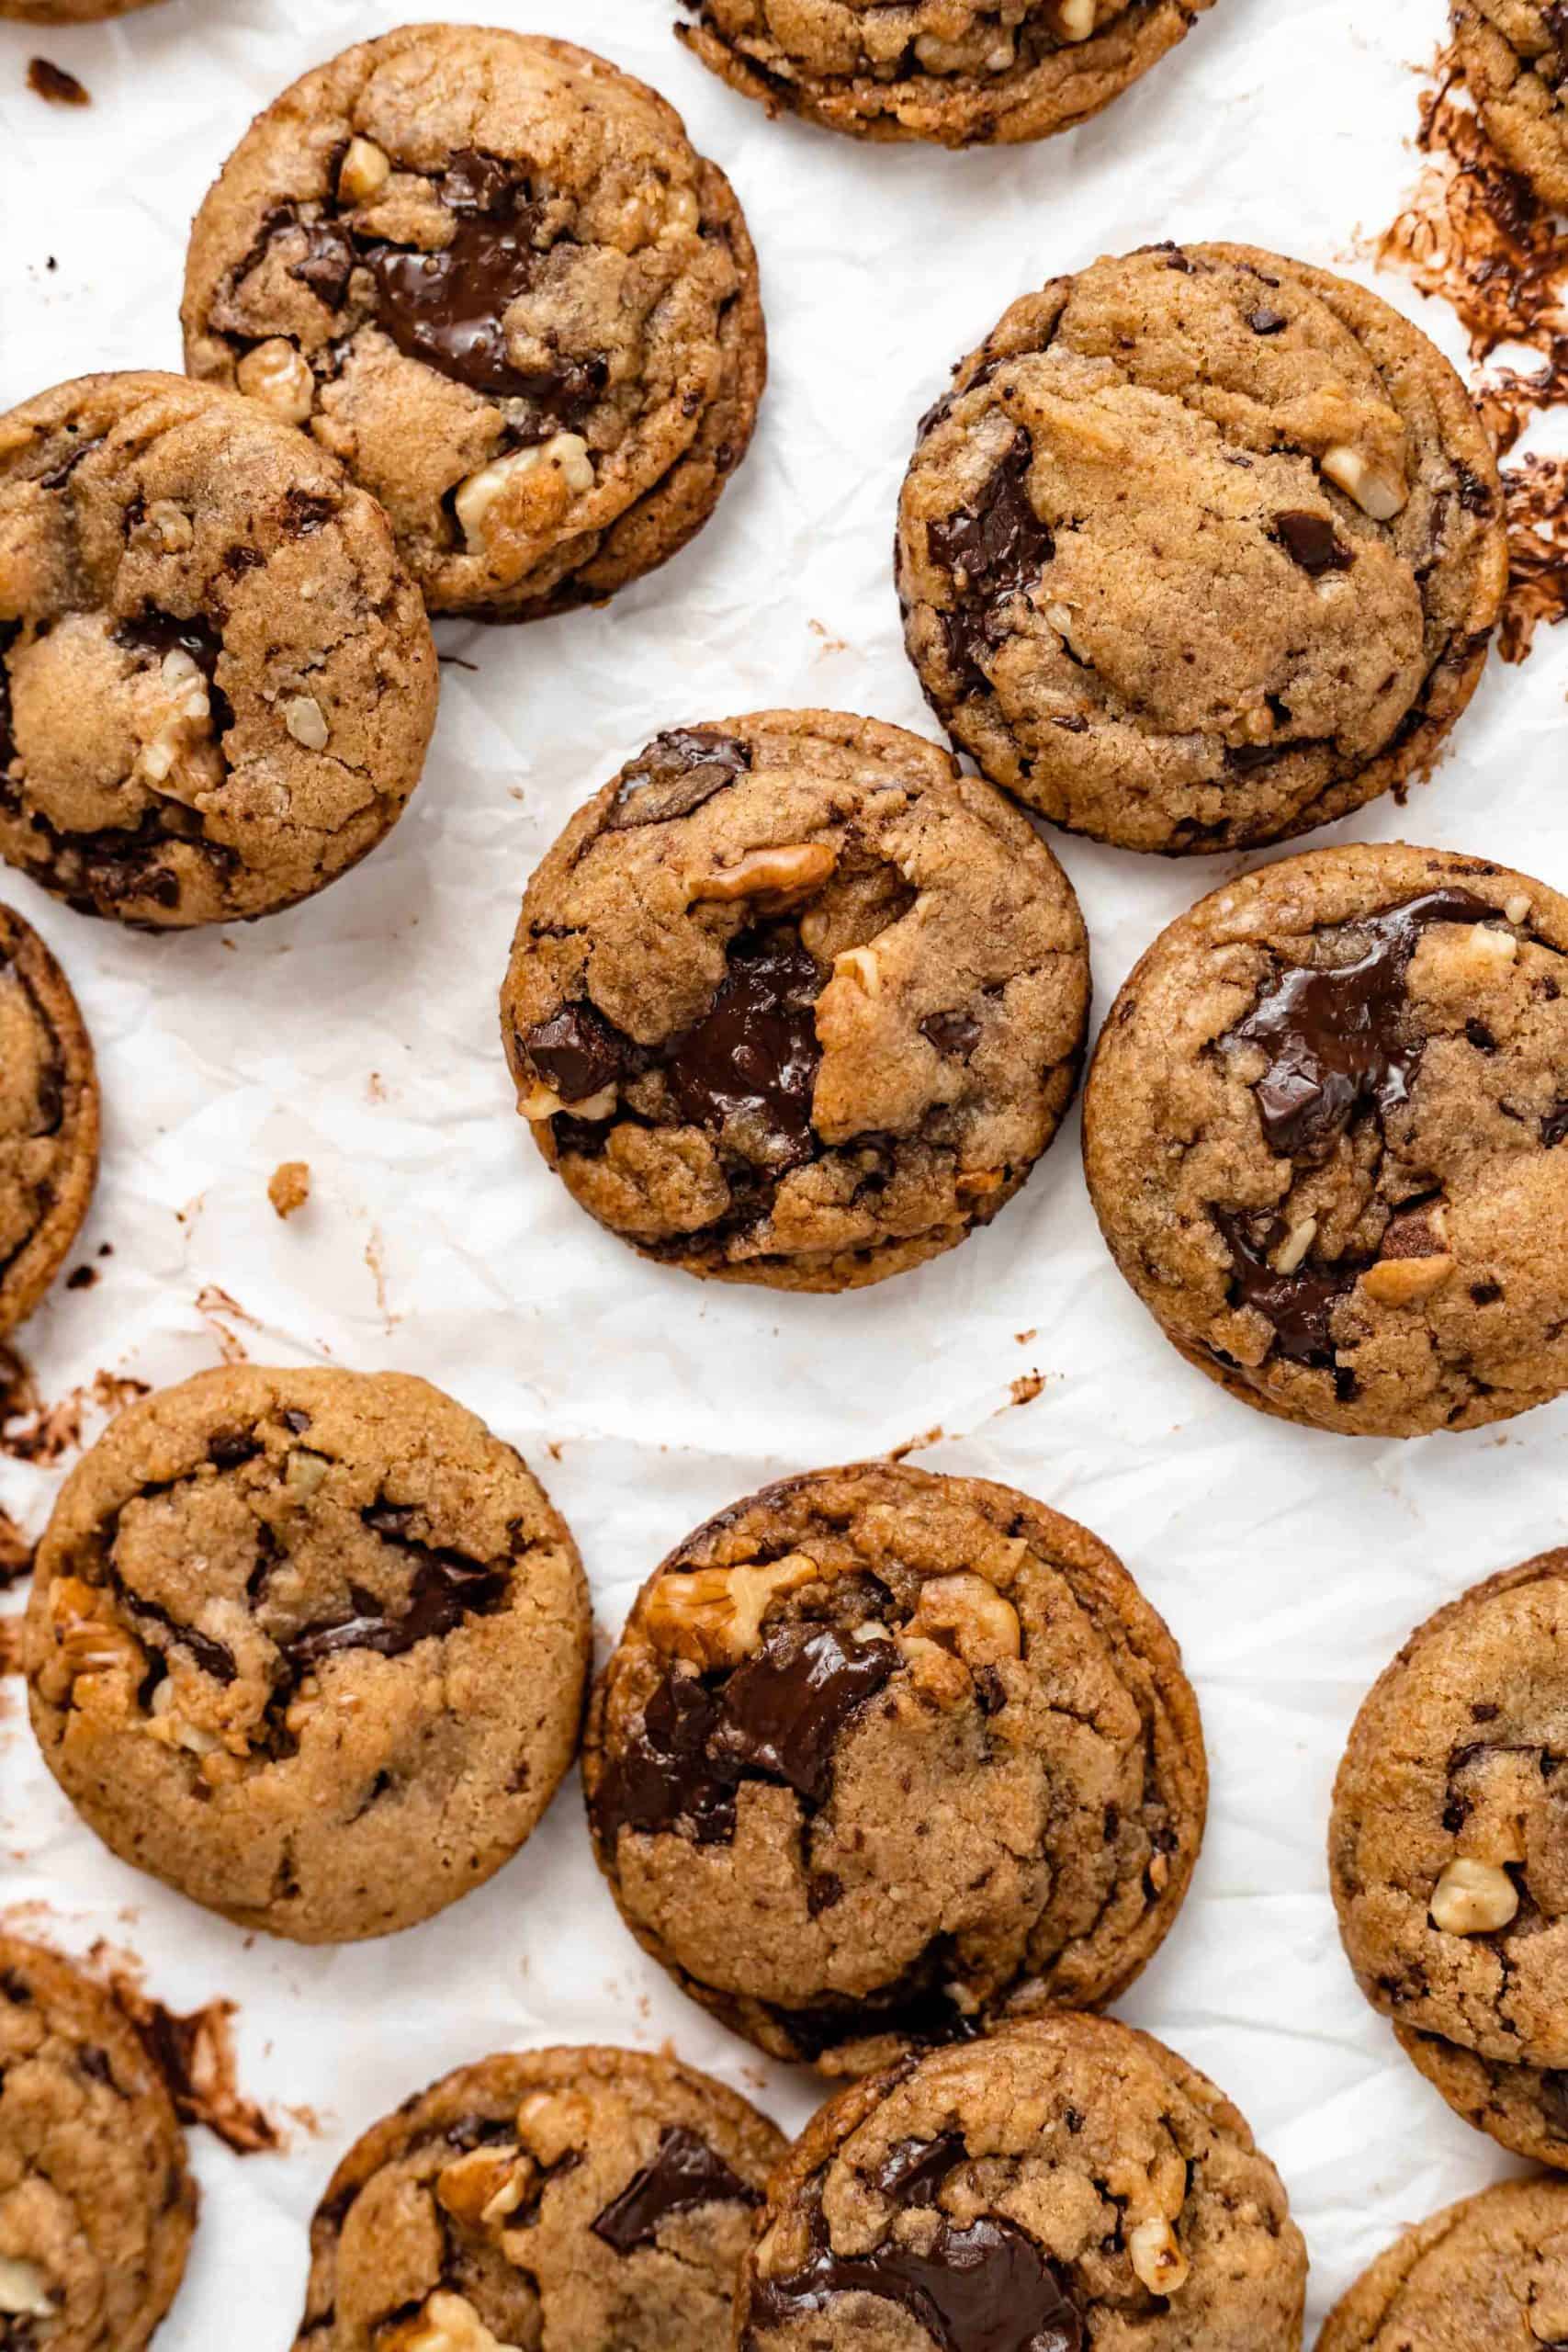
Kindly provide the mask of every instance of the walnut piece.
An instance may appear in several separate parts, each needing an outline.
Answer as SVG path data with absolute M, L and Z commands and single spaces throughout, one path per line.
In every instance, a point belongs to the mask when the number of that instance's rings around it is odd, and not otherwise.
M 490 2330 L 471 2303 L 463 2297 L 442 2290 L 430 2295 L 420 2314 L 379 2338 L 380 2352 L 522 2352 L 520 2347 L 502 2343 Z
M 643 1608 L 643 1625 L 652 1645 L 662 1653 L 707 1670 L 738 1665 L 756 1649 L 764 1620 L 776 1600 L 819 1579 L 822 1571 L 807 1555 L 793 1554 L 777 1562 L 668 1574 L 659 1579 Z
M 1428 1911 L 1433 1924 L 1443 1933 L 1468 1936 L 1493 1932 L 1510 1924 L 1520 1906 L 1517 1888 L 1500 1865 L 1474 1860 L 1458 1859 L 1448 1865 L 1438 1881 Z
M 130 1633 L 106 1614 L 111 1604 L 101 1591 L 79 1578 L 62 1576 L 50 1589 L 49 1608 L 55 1636 L 54 1651 L 40 1678 L 41 1694 L 54 1705 L 73 1697 L 77 1681 L 98 1675 L 123 1672 L 139 1680 L 146 1667 L 145 1653 Z
M 811 842 L 761 849 L 748 853 L 734 865 L 687 879 L 688 902 L 729 902 L 755 898 L 776 911 L 817 892 L 830 877 L 837 865 L 837 852 L 828 844 Z
M 307 1162 L 294 1160 L 279 1164 L 269 1181 L 267 1189 L 269 1201 L 277 1216 L 285 1221 L 306 1205 L 310 1193 L 310 1169 Z
M 381 148 L 365 137 L 356 135 L 350 141 L 339 170 L 338 193 L 340 199 L 352 205 L 362 204 L 378 194 L 391 175 L 391 161 Z
M 1162 2217 L 1152 2217 L 1138 2223 L 1128 2233 L 1128 2250 L 1134 2274 L 1152 2293 L 1167 2298 L 1179 2290 L 1190 2276 L 1190 2266 L 1168 2222 Z
M 595 475 L 587 443 L 578 435 L 561 432 L 547 442 L 512 452 L 471 474 L 458 486 L 453 502 L 470 552 L 482 552 L 487 536 L 497 520 L 507 519 L 525 531 L 547 529 L 565 514 L 572 496 L 584 494 L 594 487 Z
M 282 713 L 287 729 L 291 738 L 303 748 L 316 752 L 324 750 L 330 738 L 329 725 L 320 704 L 314 697 L 301 695 L 289 698 L 282 706 Z
M 56 2316 L 56 2305 L 48 2291 L 45 2275 L 36 2265 L 19 2259 L 0 2256 L 0 2314 L 23 2318 L 48 2319 Z
M 512 2216 L 522 2203 L 537 2170 L 532 2160 L 514 2146 L 477 2147 L 444 2167 L 436 2181 L 436 2199 L 446 2212 L 470 2226 L 491 2226 Z
M 1408 490 L 1368 463 L 1358 451 L 1343 444 L 1328 448 L 1321 461 L 1321 470 L 1371 519 L 1383 523 L 1393 520 L 1408 503 Z
M 293 344 L 281 337 L 273 337 L 254 346 L 239 361 L 235 379 L 240 391 L 281 419 L 298 425 L 310 418 L 314 406 L 315 380 L 309 364 Z
M 553 2093 L 542 2091 L 528 2094 L 517 2111 L 518 2134 L 540 2164 L 547 2167 L 559 2164 L 566 2156 L 592 2143 L 596 2118 L 591 2101 L 574 2092 Z
M 907 1631 L 911 1637 L 937 1642 L 955 1650 L 967 1665 L 975 1668 L 1017 1658 L 1021 1655 L 1021 1630 L 1016 1611 L 985 1577 L 970 1573 L 930 1577 L 923 1583 Z

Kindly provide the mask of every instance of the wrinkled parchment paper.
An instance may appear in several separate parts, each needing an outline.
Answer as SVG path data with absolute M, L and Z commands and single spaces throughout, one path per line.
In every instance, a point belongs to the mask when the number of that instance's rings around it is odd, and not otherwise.
M 913 1460 L 1011 1481 L 1086 1522 L 1120 1551 L 1181 1638 L 1202 1700 L 1215 1784 L 1208 1847 L 1184 1917 L 1122 2013 L 1187 2052 L 1240 2104 L 1283 2172 L 1311 2248 L 1316 2317 L 1398 2228 L 1509 2168 L 1416 2078 L 1355 1989 L 1336 1937 L 1322 1855 L 1332 1773 L 1359 1698 L 1416 1620 L 1479 1577 L 1565 1539 L 1567 1401 L 1497 1430 L 1404 1444 L 1339 1440 L 1265 1420 L 1181 1364 L 1111 1267 L 1084 1195 L 1075 1120 L 999 1223 L 925 1271 L 837 1301 L 712 1287 L 642 1263 L 575 1211 L 513 1115 L 493 1006 L 523 879 L 574 807 L 657 729 L 779 704 L 834 705 L 931 730 L 900 643 L 888 559 L 897 492 L 917 416 L 1012 296 L 1053 272 L 1159 237 L 1238 236 L 1351 271 L 1411 182 L 1419 77 L 1444 31 L 1446 0 L 1222 0 L 1183 48 L 1095 125 L 1042 147 L 962 155 L 868 147 L 762 116 L 687 61 L 671 36 L 671 0 L 482 0 L 489 20 L 574 37 L 660 85 L 738 184 L 761 254 L 774 368 L 757 447 L 698 543 L 608 608 L 512 633 L 444 623 L 444 709 L 426 779 L 392 841 L 321 899 L 248 930 L 158 941 L 74 917 L 7 872 L 0 883 L 62 957 L 97 1041 L 107 1105 L 105 1177 L 76 1260 L 101 1267 L 96 1286 L 55 1295 L 22 1336 L 48 1400 L 110 1371 L 162 1385 L 230 1355 L 418 1371 L 449 1388 L 523 1449 L 575 1528 L 605 1640 L 640 1578 L 688 1527 L 766 1478 L 945 1432 Z M 189 2277 L 159 2352 L 281 2352 L 301 2308 L 309 2212 L 349 2139 L 417 2086 L 499 2047 L 590 2039 L 675 2048 L 798 2125 L 814 2104 L 811 2080 L 766 2064 L 672 1991 L 624 1932 L 593 1869 L 574 1781 L 514 1864 L 441 1919 L 386 1942 L 327 1952 L 244 1938 L 110 1859 L 36 1763 L 16 1679 L 0 1682 L 0 1911 L 75 1951 L 104 1938 L 141 1956 L 152 1989 L 179 2009 L 233 1996 L 243 2086 L 296 2120 L 287 2154 L 243 2159 L 193 2133 L 206 2201 Z M 108 28 L 0 28 L 0 407 L 90 368 L 179 364 L 177 299 L 188 218 L 249 117 L 307 66 L 398 21 L 387 0 L 171 0 Z M 1496 663 L 1433 781 L 1316 839 L 1404 837 L 1482 853 L 1568 885 L 1568 809 L 1561 787 L 1568 643 L 1544 631 L 1524 669 Z M 1234 866 L 1151 860 L 1057 840 L 1090 923 L 1099 1013 L 1154 932 Z M 21 86 L 26 58 L 40 50 L 82 76 L 92 109 L 50 110 Z M 0 1501 L 37 1529 L 59 1473 L 4 1463 Z M 265 1197 L 269 1171 L 296 1158 L 314 1171 L 310 1208 L 283 1226 Z M 1451 318 L 1392 279 L 1383 288 L 1459 356 Z

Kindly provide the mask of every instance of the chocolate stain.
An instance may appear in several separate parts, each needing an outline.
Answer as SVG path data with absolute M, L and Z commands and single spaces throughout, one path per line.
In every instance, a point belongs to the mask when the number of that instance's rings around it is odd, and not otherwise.
M 137 2030 L 152 2060 L 165 2079 L 181 2120 L 204 2125 L 238 2155 L 274 2153 L 285 2147 L 284 2134 L 265 2109 L 242 2092 L 237 2082 L 232 2020 L 239 2011 L 234 2001 L 220 1997 L 187 2014 L 178 2014 L 143 1991 L 133 1974 L 121 1967 L 108 1973 L 109 1990 Z
M 84 1447 L 85 1425 L 92 1419 L 110 1418 L 125 1406 L 150 1392 L 148 1383 L 102 1370 L 51 1406 L 44 1406 L 30 1368 L 12 1350 L 0 1351 L 0 1453 L 11 1459 L 50 1468 L 59 1464 L 67 1454 Z M 0 1550 L 0 1584 L 12 1581 L 18 1572 Z
M 36 56 L 28 62 L 26 77 L 27 86 L 33 94 L 50 104 L 73 107 L 84 107 L 91 104 L 91 93 L 75 75 L 42 56 Z

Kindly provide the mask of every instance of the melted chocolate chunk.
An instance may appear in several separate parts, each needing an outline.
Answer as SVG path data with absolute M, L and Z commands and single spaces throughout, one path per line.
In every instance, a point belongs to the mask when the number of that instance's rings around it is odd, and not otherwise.
M 956 1010 L 926 1016 L 919 1023 L 920 1034 L 942 1053 L 967 1060 L 982 1035 L 982 1024 L 976 1016 L 965 1011 Z
M 619 1035 L 589 1003 L 570 1004 L 543 1023 L 536 1023 L 518 1040 L 536 1071 L 565 1103 L 575 1103 L 593 1096 L 621 1074 L 624 1065 Z
M 903 2141 L 890 2148 L 870 2177 L 872 2187 L 904 2209 L 934 2206 L 942 2182 L 965 2157 L 965 2145 L 961 2133 L 948 2132 L 931 2142 Z
M 759 2281 L 753 2291 L 747 2352 L 757 2345 L 759 2327 L 781 2326 L 825 2310 L 836 2296 L 857 2292 L 894 2303 L 909 2314 L 944 2352 L 1086 2352 L 1088 2337 L 1082 2312 L 1071 2296 L 1066 2275 L 1028 2233 L 1007 2220 L 984 2215 L 963 2228 L 944 2217 L 923 2254 L 889 2238 L 864 2256 L 838 2255 L 832 2246 L 818 2195 L 810 2221 L 810 2254 L 798 2272 Z
M 1261 305 L 1248 315 L 1248 325 L 1255 334 L 1262 337 L 1273 336 L 1285 329 L 1289 322 L 1285 315 L 1267 305 Z
M 702 2138 L 688 2130 L 675 2126 L 663 2132 L 655 2159 L 636 2175 L 624 2191 L 600 2212 L 590 2225 L 594 2234 L 623 2256 L 656 2242 L 660 2227 L 666 2219 L 716 2202 L 757 2205 L 761 2199 Z
M 690 813 L 752 768 L 752 747 L 731 737 L 697 730 L 671 730 L 653 740 L 624 777 L 605 823 L 605 831 L 616 831 L 665 822 Z
M 1471 924 L 1496 917 L 1496 910 L 1466 890 L 1448 888 L 1432 892 L 1382 915 L 1341 927 L 1328 936 L 1364 936 L 1368 945 L 1354 962 L 1332 969 L 1293 967 L 1262 991 L 1253 1010 L 1223 1042 L 1256 1044 L 1270 1053 L 1269 1066 L 1254 1087 L 1268 1143 L 1275 1153 L 1310 1161 L 1325 1159 L 1358 1114 L 1372 1109 L 1382 1117 L 1408 1102 L 1425 1046 L 1400 1035 L 1407 971 L 1423 930 L 1448 921 Z
M 1269 1252 L 1285 1238 L 1282 1222 L 1274 1220 L 1267 1241 L 1261 1248 L 1250 1238 L 1245 1216 L 1215 1208 L 1211 1212 L 1233 1259 L 1232 1307 L 1256 1309 L 1274 1327 L 1278 1354 L 1309 1368 L 1333 1370 L 1336 1359 L 1330 1322 L 1335 1308 L 1352 1289 L 1361 1268 L 1348 1265 L 1324 1270 L 1303 1265 L 1292 1274 L 1278 1274 L 1269 1263 Z
M 886 1640 L 852 1645 L 831 1627 L 801 1622 L 775 1626 L 765 1634 L 760 1651 L 714 1689 L 693 1676 L 670 1675 L 660 1686 L 646 1708 L 643 1728 L 612 1766 L 593 1802 L 600 1836 L 612 1845 L 624 1826 L 650 1834 L 682 1827 L 699 1843 L 727 1843 L 735 1834 L 735 1786 L 752 1776 L 789 1785 L 814 1807 L 825 1804 L 831 1792 L 838 1742 L 862 1706 L 887 1683 L 898 1662 L 898 1651 Z
M 1348 571 L 1354 562 L 1354 554 L 1339 540 L 1330 521 L 1306 511 L 1285 511 L 1273 515 L 1274 527 L 1281 544 L 1293 561 L 1315 579 L 1333 571 Z
M 158 1625 L 170 1635 L 174 1644 L 186 1650 L 201 1670 L 224 1686 L 234 1683 L 239 1670 L 233 1656 L 225 1645 L 180 1622 L 165 1610 L 135 1591 L 118 1575 L 111 1576 L 114 1588 L 128 1613 L 137 1620 Z
M 400 1656 L 425 1639 L 446 1637 L 468 1617 L 493 1614 L 506 1603 L 512 1581 L 507 1567 L 483 1566 L 452 1552 L 432 1550 L 375 1528 L 373 1510 L 363 1515 L 386 1542 L 397 1543 L 415 1562 L 408 1606 L 393 1614 L 373 1593 L 350 1585 L 351 1616 L 306 1627 L 283 1646 L 283 1655 L 294 1674 L 305 1672 L 329 1657 L 361 1648 L 388 1658 Z
M 0 621 L 0 777 L 5 777 L 17 755 L 17 747 L 15 741 L 8 657 L 11 647 L 20 634 L 21 624 Z
M 1029 496 L 1028 481 L 1033 455 L 1031 434 L 1020 427 L 1008 452 L 991 476 L 975 506 L 927 526 L 927 547 L 932 560 L 954 574 L 956 606 L 940 616 L 953 666 L 985 680 L 978 657 L 995 644 L 994 620 L 998 606 L 1011 594 L 1034 583 L 1055 553 L 1052 528 L 1038 516 Z
M 1542 1141 L 1547 1148 L 1553 1148 L 1568 1138 L 1568 1102 L 1562 1102 L 1542 1121 Z
M 729 947 L 728 972 L 710 1011 L 672 1044 L 664 1059 L 671 1091 L 684 1118 L 712 1130 L 738 1125 L 769 1165 L 787 1169 L 812 1158 L 811 1102 L 820 1055 L 814 1021 L 820 982 L 816 963 L 792 926 L 783 925 L 742 933 Z

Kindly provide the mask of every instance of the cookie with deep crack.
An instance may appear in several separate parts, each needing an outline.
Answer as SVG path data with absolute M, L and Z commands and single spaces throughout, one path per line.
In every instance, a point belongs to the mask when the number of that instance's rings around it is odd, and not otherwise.
M 930 742 L 872 720 L 807 710 L 768 713 L 669 732 L 649 742 L 571 821 L 527 886 L 502 999 L 502 1034 L 523 1116 L 579 1204 L 645 1254 L 700 1274 L 802 1290 L 836 1291 L 881 1280 L 952 1248 L 1011 1198 L 1054 1136 L 1076 1090 L 1089 997 L 1087 939 L 1071 884 L 1021 816 Z
M 1062 2014 L 900 2064 L 843 2093 L 818 2114 L 776 2174 L 737 2301 L 737 2352 L 899 2352 L 917 2344 L 1000 2352 L 1080 2352 L 1134 2342 L 1152 2352 L 1298 2352 L 1307 2261 L 1279 2177 L 1235 2107 L 1193 2067 L 1150 2038 L 1110 2020 Z
M 338 2167 L 312 2225 L 310 2284 L 296 2352 L 512 2352 L 544 2344 L 562 2352 L 711 2352 L 728 2337 L 734 2282 L 769 2172 L 785 2151 L 782 2133 L 736 2093 L 669 2058 L 585 2047 L 497 2056 L 452 2074 L 367 2132 Z
M 1551 0 L 1457 0 L 1452 11 L 1453 53 L 1473 96 L 1487 135 L 1511 168 L 1521 175 L 1544 202 L 1561 210 L 1568 207 L 1568 10 Z
M 1568 2183 L 1517 2179 L 1499 2184 L 1406 2231 L 1363 2275 L 1335 2307 L 1318 2339 L 1316 2352 L 1544 2352 L 1568 2339 Z
M 1179 854 L 1264 844 L 1338 819 L 1426 766 L 1475 690 L 1507 581 L 1507 547 L 1492 447 L 1457 374 L 1418 329 L 1362 287 L 1252 247 L 1162 246 L 1100 262 L 1015 303 L 922 423 L 902 495 L 896 565 L 908 648 L 932 708 L 988 776 L 1059 824 L 1129 848 Z
M 0 905 L 0 1340 L 15 1329 L 39 1304 L 72 1247 L 90 1204 L 98 1163 L 99 1095 L 93 1050 L 73 992 L 58 963 L 38 933 L 15 910 Z
M 0 855 L 78 910 L 154 930 L 253 918 L 307 899 L 363 857 L 393 826 L 419 779 L 435 714 L 438 673 L 427 619 L 379 508 L 304 436 L 234 395 L 155 373 L 87 377 L 43 394 L 0 418 Z
M 447 1396 L 412 1376 L 242 1367 L 207 1373 L 125 1410 L 65 1482 L 38 1551 L 23 1645 L 33 1726 L 49 1767 L 82 1815 L 116 1853 L 243 1926 L 317 1943 L 382 1934 L 430 1917 L 488 1879 L 519 1848 L 539 1819 L 575 1751 L 591 1640 L 585 1583 L 571 1536 L 518 1455 Z
M 707 519 L 749 444 L 765 377 L 766 345 L 754 255 L 740 209 L 723 173 L 692 149 L 680 119 L 663 98 L 598 56 L 561 40 L 460 26 L 412 26 L 353 49 L 289 88 L 248 132 L 202 207 L 192 238 L 183 311 L 187 368 L 304 426 L 384 503 L 430 607 L 521 621 L 604 597 L 674 555 Z
M 1366 1998 L 1394 2021 L 1406 2052 L 1457 2110 L 1510 2148 L 1568 2165 L 1568 1552 L 1554 1551 L 1486 1581 L 1441 1610 L 1414 1634 L 1361 1706 L 1338 1773 L 1330 1836 L 1330 1873 L 1346 1950 Z
M 1179 42 L 1214 0 L 920 0 L 895 11 L 864 0 L 679 0 L 695 20 L 677 28 L 685 45 L 732 87 L 775 113 L 790 110 L 825 127 L 874 140 L 925 140 L 952 147 L 1041 140 L 1090 119 L 1138 80 Z
M 108 1994 L 59 1955 L 8 1935 L 0 1935 L 0 2340 L 10 2352 L 144 2352 L 181 2283 L 197 2214 L 197 2195 L 169 2089 L 130 2022 Z
M 846 2074 L 881 2065 L 905 2042 L 971 2036 L 987 2022 L 1048 2007 L 1099 2007 L 1127 1989 L 1175 1923 L 1201 1841 L 1208 1783 L 1197 1702 L 1170 1634 L 1114 1555 L 1085 1529 L 1009 1487 L 879 1461 L 786 1479 L 725 1510 L 675 1549 L 644 1587 L 595 1692 L 583 1757 L 584 1782 L 599 1859 L 627 1925 L 685 1990 L 773 2054 Z
M 1290 1419 L 1348 1434 L 1407 1436 L 1502 1420 L 1568 1390 L 1568 1275 L 1556 1243 L 1568 1210 L 1568 904 L 1539 882 L 1481 860 L 1398 845 L 1365 845 L 1298 855 L 1225 885 L 1161 934 L 1133 973 L 1103 1026 L 1085 1097 L 1085 1159 L 1094 1206 L 1119 1267 L 1180 1352 L 1237 1396 Z

